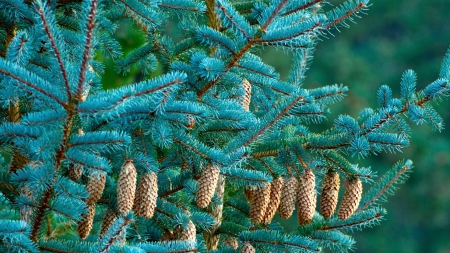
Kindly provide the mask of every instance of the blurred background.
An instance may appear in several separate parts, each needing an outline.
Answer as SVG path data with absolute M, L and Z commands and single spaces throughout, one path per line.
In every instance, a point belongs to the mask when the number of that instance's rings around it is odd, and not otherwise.
M 318 44 L 311 67 L 308 72 L 304 87 L 313 88 L 336 83 L 348 86 L 350 90 L 345 99 L 331 108 L 331 113 L 324 124 L 330 126 L 340 113 L 356 117 L 364 107 L 377 107 L 376 92 L 381 85 L 386 84 L 392 88 L 395 96 L 399 97 L 401 76 L 405 70 L 412 69 L 417 73 L 419 90 L 437 79 L 443 57 L 450 45 L 450 0 L 371 0 L 372 5 L 362 19 L 356 19 L 357 24 L 350 23 L 350 29 L 342 28 L 332 31 L 335 37 L 329 36 Z M 360 232 L 352 233 L 356 241 L 356 252 L 410 252 L 427 252 L 450 253 L 450 127 L 440 133 L 432 130 L 427 126 L 413 126 L 410 146 L 401 153 L 380 155 L 363 159 L 354 158 L 352 162 L 364 167 L 370 166 L 381 175 L 396 162 L 402 158 L 414 160 L 413 172 L 407 182 L 383 206 L 388 210 L 388 214 L 379 226 L 364 229 Z M 117 75 L 112 60 L 106 60 L 106 68 L 102 81 L 105 88 L 113 88 L 142 79 L 142 74 L 135 70 L 126 76 Z M 117 38 L 123 47 L 125 55 L 144 43 L 144 36 L 129 24 L 125 24 L 117 31 Z M 290 67 L 291 57 L 280 51 L 266 50 L 260 54 L 265 62 L 275 67 L 282 77 L 286 77 Z M 450 125 L 450 104 L 448 99 L 434 105 L 446 122 L 446 126 Z M 178 37 L 176 24 L 169 22 L 167 28 L 172 37 Z M 296 221 L 283 221 L 284 225 L 295 229 Z M 330 0 L 330 4 L 337 5 L 344 0 Z M 324 9 L 328 10 L 332 7 L 325 4 Z

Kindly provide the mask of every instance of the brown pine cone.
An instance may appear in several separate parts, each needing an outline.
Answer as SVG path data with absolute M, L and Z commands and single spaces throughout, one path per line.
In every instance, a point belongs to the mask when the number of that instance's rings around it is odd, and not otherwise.
M 241 253 L 254 253 L 256 252 L 254 247 L 248 242 L 245 242 L 245 243 L 241 250 Z
M 241 104 L 247 112 L 248 110 L 249 112 L 249 108 L 251 100 L 251 85 L 248 81 L 247 79 L 243 78 L 242 84 L 244 88 L 245 92 L 245 93 L 242 98 L 241 103 Z
M 174 238 L 174 236 L 170 231 L 166 230 L 162 235 L 160 239 L 160 241 L 172 241 Z
M 71 163 L 69 166 L 69 170 L 68 170 L 70 178 L 74 181 L 76 181 L 81 178 L 83 171 L 83 170 L 82 166 Z
M 135 195 L 136 187 L 136 169 L 131 161 L 127 161 L 122 167 L 117 184 L 117 209 L 120 214 L 126 214 L 132 209 Z
M 140 180 L 135 199 L 133 208 L 135 215 L 140 216 L 147 218 L 151 218 L 153 216 L 156 205 L 156 201 L 158 196 L 157 190 L 158 192 L 157 177 L 153 171 L 149 173 L 144 175 Z
M 251 220 L 255 223 L 262 223 L 266 209 L 270 200 L 271 184 L 267 182 L 264 187 L 262 187 L 256 190 L 254 195 L 252 201 L 250 208 L 250 216 Z
M 77 229 L 79 237 L 82 239 L 86 239 L 89 234 L 93 226 L 93 221 L 95 213 L 95 205 L 88 205 L 88 212 L 85 214 L 80 215 L 82 216 L 82 217 L 81 221 L 79 221 Z
M 208 164 L 202 174 L 199 180 L 199 184 L 196 199 L 197 206 L 201 208 L 204 208 L 208 206 L 214 194 L 215 189 L 219 178 L 220 170 L 217 165 L 209 164 Z
M 271 185 L 270 200 L 264 215 L 263 221 L 264 225 L 270 223 L 272 219 L 275 214 L 280 203 L 283 184 L 283 178 L 279 177 L 279 178 L 274 179 Z
M 188 228 L 189 229 L 184 229 L 180 226 L 177 226 L 174 230 L 174 235 L 176 240 L 185 241 L 196 241 L 196 228 L 192 221 L 189 221 Z
M 320 209 L 323 217 L 328 218 L 332 216 L 335 210 L 338 201 L 338 197 L 340 184 L 339 174 L 330 170 L 326 174 L 322 182 L 322 188 L 320 205 Z
M 282 188 L 281 198 L 280 203 L 278 209 L 279 216 L 286 219 L 290 218 L 292 214 L 295 209 L 295 204 L 297 200 L 297 196 L 298 180 L 294 177 L 296 176 L 291 176 L 284 184 Z
M 181 172 L 187 170 L 189 170 L 189 164 L 183 156 L 182 161 L 181 168 Z
M 361 199 L 362 191 L 362 184 L 359 178 L 353 180 L 349 180 L 338 211 L 338 215 L 339 219 L 344 220 L 348 219 L 356 210 L 358 206 Z
M 244 190 L 244 195 L 250 204 L 252 203 L 253 197 L 256 191 L 256 189 L 254 188 L 247 188 L 245 189 Z
M 297 212 L 298 216 L 298 221 L 299 225 L 304 225 L 308 224 L 312 221 L 314 214 L 316 206 L 315 178 L 315 176 L 309 168 L 305 172 L 299 184 L 297 195 L 298 197 L 298 208 Z
M 103 174 L 99 173 L 95 173 L 95 174 L 90 175 L 87 185 L 87 191 L 89 194 L 88 198 L 84 201 L 89 205 L 95 205 L 96 203 L 100 198 L 103 192 L 105 185 L 106 180 L 106 176 Z
M 223 243 L 227 246 L 235 250 L 239 247 L 238 240 L 237 242 L 236 238 L 232 237 L 227 237 L 223 239 Z
M 115 221 L 118 217 L 118 216 L 112 209 L 108 209 L 105 214 L 103 218 L 101 226 L 99 235 L 101 236 L 105 234 L 109 228 Z

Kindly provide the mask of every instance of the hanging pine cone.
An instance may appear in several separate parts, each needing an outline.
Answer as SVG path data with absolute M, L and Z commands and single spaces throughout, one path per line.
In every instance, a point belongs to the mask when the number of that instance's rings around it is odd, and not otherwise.
M 283 178 L 279 177 L 279 178 L 274 179 L 271 185 L 270 198 L 270 200 L 264 215 L 263 221 L 264 225 L 270 223 L 272 219 L 275 214 L 278 207 L 280 203 L 283 184 Z
M 295 209 L 295 204 L 297 200 L 297 196 L 298 180 L 293 176 L 291 176 L 284 184 L 282 188 L 281 198 L 280 203 L 278 209 L 279 216 L 286 219 L 290 218 L 292 214 Z
M 265 186 L 260 188 L 255 191 L 250 208 L 250 216 L 251 220 L 255 223 L 261 223 L 263 220 L 265 211 L 266 211 L 268 204 L 270 200 L 271 184 L 269 183 L 265 183 Z
M 160 241 L 172 241 L 174 238 L 174 236 L 170 231 L 166 230 L 162 235 L 160 239 Z
M 231 237 L 227 237 L 223 239 L 223 243 L 227 246 L 235 250 L 239 247 L 238 240 L 237 242 L 236 238 Z
M 255 193 L 256 189 L 254 188 L 248 188 L 244 189 L 244 194 L 247 200 L 250 204 L 252 203 L 253 197 Z
M 247 79 L 243 78 L 242 84 L 245 91 L 244 95 L 243 96 L 241 101 L 241 105 L 243 106 L 246 111 L 249 111 L 249 109 L 251 98 L 251 85 L 248 81 Z
M 133 208 L 135 215 L 144 217 L 145 218 L 150 218 L 153 216 L 156 205 L 158 187 L 157 182 L 157 175 L 153 172 L 144 175 L 140 180 L 135 199 Z
M 348 219 L 355 211 L 357 208 L 361 199 L 362 191 L 362 184 L 359 178 L 357 178 L 353 180 L 349 180 L 338 211 L 338 215 L 339 219 L 344 220 Z
M 322 182 L 322 188 L 320 205 L 320 209 L 323 217 L 328 218 L 332 216 L 335 210 L 338 200 L 338 196 L 340 184 L 339 174 L 330 170 L 326 174 Z
M 89 194 L 88 198 L 85 201 L 87 205 L 95 205 L 96 203 L 100 198 L 103 192 L 105 185 L 106 180 L 106 176 L 103 174 L 99 173 L 95 173 L 95 174 L 90 175 L 87 185 L 87 191 Z
M 77 229 L 79 237 L 82 239 L 86 239 L 89 234 L 93 226 L 93 221 L 95 213 L 95 205 L 88 205 L 88 212 L 85 214 L 80 215 L 82 216 L 82 217 L 81 221 L 79 221 Z
M 184 171 L 189 170 L 189 164 L 183 156 L 182 161 L 181 168 L 181 172 Z
M 254 247 L 248 242 L 246 242 L 242 248 L 241 251 L 241 253 L 254 253 L 256 252 Z
M 208 164 L 202 174 L 199 180 L 199 184 L 196 199 L 197 206 L 201 208 L 204 208 L 208 206 L 214 194 L 215 189 L 219 178 L 220 170 L 217 165 L 209 164 Z
M 74 181 L 76 181 L 81 178 L 83 171 L 83 170 L 82 166 L 78 165 L 73 165 L 75 164 L 71 163 L 68 170 L 70 178 Z
M 105 214 L 103 218 L 101 226 L 99 235 L 101 236 L 105 234 L 109 228 L 115 221 L 118 217 L 116 213 L 112 209 L 108 209 Z
M 127 161 L 122 167 L 117 184 L 117 209 L 120 214 L 126 214 L 132 209 L 135 195 L 136 187 L 136 169 L 131 161 Z
M 297 209 L 298 217 L 298 221 L 299 225 L 304 225 L 308 224 L 312 221 L 314 214 L 316 206 L 315 178 L 315 177 L 311 170 L 307 169 L 305 172 L 299 184 L 297 196 L 298 196 L 298 211 Z
M 174 230 L 174 236 L 176 240 L 185 241 L 196 241 L 196 228 L 192 221 L 189 221 L 188 228 L 189 229 L 184 229 L 180 226 L 177 226 Z

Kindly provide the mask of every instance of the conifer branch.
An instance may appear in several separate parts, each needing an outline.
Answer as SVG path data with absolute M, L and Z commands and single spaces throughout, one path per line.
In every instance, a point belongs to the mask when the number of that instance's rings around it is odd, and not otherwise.
M 112 246 L 114 242 L 116 242 L 123 231 L 125 231 L 126 227 L 135 220 L 124 217 L 124 221 L 117 229 L 107 242 L 105 246 L 98 251 L 101 253 L 105 253 L 109 252 L 110 247 Z
M 267 28 L 272 22 L 275 18 L 280 12 L 283 7 L 288 3 L 288 0 L 282 0 L 277 6 L 261 27 L 262 28 L 260 28 L 263 33 L 265 33 Z
M 310 1 L 310 2 L 303 5 L 299 6 L 295 9 L 294 9 L 282 14 L 281 16 L 287 16 L 291 14 L 308 8 L 318 3 L 324 2 L 326 0 L 312 0 L 314 1 Z
M 366 5 L 364 2 L 360 2 L 355 8 L 348 11 L 342 16 L 339 18 L 330 23 L 328 23 L 325 27 L 325 29 L 328 29 L 334 26 L 335 26 L 348 18 L 352 15 L 356 13 L 363 8 L 367 6 Z

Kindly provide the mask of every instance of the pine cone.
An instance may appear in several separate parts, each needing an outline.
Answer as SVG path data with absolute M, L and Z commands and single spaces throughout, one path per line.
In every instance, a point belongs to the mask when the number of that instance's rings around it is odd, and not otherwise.
M 172 241 L 174 238 L 174 236 L 170 231 L 166 230 L 162 235 L 160 239 L 160 241 Z
M 255 223 L 261 223 L 263 220 L 265 211 L 266 211 L 268 204 L 270 200 L 271 184 L 269 183 L 265 183 L 265 187 L 262 187 L 256 190 L 254 195 L 252 201 L 250 208 L 250 216 L 251 220 Z
M 316 206 L 315 178 L 315 177 L 311 170 L 307 170 L 301 179 L 298 189 L 298 211 L 297 209 L 298 217 L 298 221 L 299 225 L 304 225 L 308 224 L 312 221 L 314 214 Z
M 217 166 L 212 164 L 208 164 L 202 174 L 199 180 L 199 184 L 196 199 L 197 206 L 201 208 L 204 208 L 208 206 L 214 194 L 215 189 L 216 187 L 220 172 L 220 170 Z
M 153 172 L 144 175 L 140 180 L 135 199 L 133 208 L 135 215 L 140 216 L 147 218 L 151 218 L 153 216 L 156 205 L 156 201 L 158 196 L 157 191 L 158 191 L 157 178 L 156 174 Z
M 103 174 L 99 173 L 95 173 L 89 177 L 87 185 L 87 191 L 89 194 L 88 198 L 84 201 L 89 205 L 95 205 L 96 203 L 100 198 L 103 192 L 105 185 L 106 180 L 106 176 Z
M 76 181 L 81 178 L 83 171 L 83 170 L 82 166 L 78 165 L 74 165 L 72 162 L 69 166 L 69 174 L 70 178 L 74 181 Z
M 254 247 L 248 242 L 246 242 L 242 248 L 241 251 L 241 253 L 254 253 L 256 252 Z
M 279 177 L 279 178 L 274 179 L 271 185 L 270 200 L 264 215 L 263 221 L 264 225 L 270 223 L 272 219 L 275 214 L 278 207 L 280 203 L 283 184 L 283 178 Z
M 181 168 L 181 172 L 187 170 L 189 170 L 189 164 L 183 156 L 182 161 Z
M 323 217 L 328 218 L 332 216 L 335 210 L 338 201 L 338 197 L 340 184 L 339 174 L 335 172 L 329 171 L 325 176 L 322 182 L 322 188 L 320 205 L 320 209 Z
M 100 236 L 105 234 L 109 228 L 115 221 L 118 217 L 116 213 L 111 209 L 108 209 L 104 215 L 99 234 Z
M 127 161 L 123 166 L 121 170 L 117 184 L 117 209 L 120 214 L 126 214 L 132 209 L 135 195 L 136 187 L 136 169 L 131 161 Z
M 176 240 L 185 241 L 196 241 L 196 228 L 192 221 L 189 221 L 188 228 L 187 230 L 182 228 L 181 226 L 177 226 L 174 230 L 174 235 L 176 239 Z
M 80 238 L 83 239 L 87 238 L 93 226 L 93 221 L 95 213 L 95 205 L 88 205 L 88 212 L 85 214 L 81 214 L 82 218 L 80 222 L 78 224 L 77 230 Z
M 238 240 L 237 242 L 236 238 L 232 237 L 227 237 L 223 239 L 223 243 L 227 246 L 235 250 L 239 247 Z
M 249 108 L 251 100 L 251 85 L 248 81 L 247 79 L 243 78 L 242 84 L 244 88 L 245 92 L 245 93 L 242 98 L 241 103 L 241 104 L 247 112 L 248 110 L 249 112 Z
M 290 218 L 292 214 L 295 209 L 295 204 L 297 200 L 297 196 L 298 180 L 293 176 L 291 176 L 284 184 L 282 188 L 281 198 L 280 203 L 278 209 L 279 216 L 286 219 Z
M 357 208 L 361 199 L 362 191 L 362 184 L 359 178 L 352 180 L 349 181 L 342 199 L 341 203 L 339 207 L 338 214 L 339 219 L 344 220 L 348 219 L 355 211 Z
M 253 198 L 253 197 L 255 193 L 256 189 L 252 188 L 246 188 L 248 189 L 244 189 L 244 194 L 246 198 L 251 205 Z

